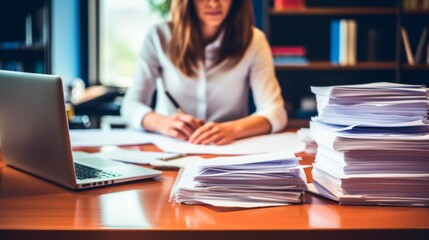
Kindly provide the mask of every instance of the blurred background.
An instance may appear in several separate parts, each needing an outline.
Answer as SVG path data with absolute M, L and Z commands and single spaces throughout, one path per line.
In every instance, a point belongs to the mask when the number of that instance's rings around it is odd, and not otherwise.
M 292 126 L 306 127 L 311 116 L 316 116 L 316 103 L 309 86 L 351 84 L 384 81 L 427 85 L 429 81 L 429 45 L 428 41 L 429 13 L 429 0 L 253 0 L 256 26 L 265 32 L 271 44 L 277 77 L 281 86 Z M 138 53 L 146 33 L 154 24 L 169 20 L 170 0 L 3 0 L 0 9 L 0 69 L 61 75 L 63 79 L 70 120 L 73 128 L 126 127 L 118 115 L 123 94 L 131 83 Z M 252 107 L 252 98 L 248 102 Z

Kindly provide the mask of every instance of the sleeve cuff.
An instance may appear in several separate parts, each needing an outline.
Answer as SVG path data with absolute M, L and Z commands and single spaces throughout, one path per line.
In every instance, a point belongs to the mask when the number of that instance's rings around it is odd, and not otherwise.
M 130 124 L 133 129 L 140 130 L 145 130 L 142 125 L 142 121 L 145 116 L 150 112 L 152 112 L 152 109 L 147 107 L 141 106 L 143 107 L 141 107 L 134 109 L 134 112 L 131 119 Z
M 287 122 L 287 115 L 286 111 L 282 109 L 283 110 L 269 111 L 264 111 L 256 112 L 251 115 L 256 116 L 261 116 L 265 118 L 270 122 L 271 126 L 271 133 L 275 133 L 284 130 L 285 127 Z

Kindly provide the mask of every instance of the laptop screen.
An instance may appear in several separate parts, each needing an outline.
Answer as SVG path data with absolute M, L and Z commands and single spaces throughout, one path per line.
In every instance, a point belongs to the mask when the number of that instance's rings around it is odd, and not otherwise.
M 0 71 L 0 136 L 4 160 L 9 165 L 68 187 L 74 187 L 75 179 L 65 107 L 61 78 L 57 76 L 6 71 Z

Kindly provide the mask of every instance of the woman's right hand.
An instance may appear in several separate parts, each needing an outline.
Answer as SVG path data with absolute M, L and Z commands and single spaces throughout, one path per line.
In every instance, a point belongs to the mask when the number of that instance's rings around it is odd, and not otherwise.
M 176 113 L 171 116 L 165 116 L 157 114 L 158 113 L 151 112 L 144 117 L 142 121 L 143 127 L 148 130 L 158 132 L 164 135 L 183 140 L 188 140 L 195 130 L 204 124 L 203 120 L 198 119 L 191 115 L 182 113 Z

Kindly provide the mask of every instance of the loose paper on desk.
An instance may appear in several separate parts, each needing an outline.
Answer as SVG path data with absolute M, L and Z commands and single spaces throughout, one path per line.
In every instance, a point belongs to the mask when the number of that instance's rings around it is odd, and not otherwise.
M 179 158 L 167 161 L 158 160 L 150 162 L 150 165 L 154 166 L 157 169 L 178 169 L 186 167 L 191 165 L 195 165 L 202 161 L 204 161 L 204 158 L 196 156 L 188 156 L 180 158 Z
M 153 162 L 161 161 L 163 162 L 183 157 L 186 155 L 182 154 L 164 152 L 142 151 L 137 150 L 133 150 L 115 147 L 110 146 L 108 147 L 104 147 L 101 152 L 95 153 L 94 155 L 104 158 L 133 163 L 142 164 L 149 164 Z
M 154 144 L 164 151 L 169 152 L 195 154 L 215 154 L 236 155 L 253 154 L 277 151 L 288 149 L 295 153 L 302 152 L 305 148 L 305 144 L 299 139 L 295 133 L 281 133 L 277 134 L 270 134 L 247 138 L 235 141 L 229 144 L 220 146 L 214 145 L 198 145 L 165 137 L 161 138 L 156 138 Z
M 106 131 L 98 129 L 91 129 L 87 130 L 70 130 L 70 135 L 71 145 L 74 147 L 90 147 L 110 145 L 132 145 L 152 143 L 154 138 L 158 137 L 158 135 L 144 132 L 140 131 L 126 130 L 114 130 Z
M 193 156 L 186 156 L 183 154 L 161 152 L 143 151 L 133 150 L 120 148 L 116 147 L 109 146 L 102 149 L 102 151 L 94 154 L 95 155 L 103 158 L 115 160 L 132 163 L 141 164 L 149 164 L 159 169 L 177 169 L 200 162 L 204 158 Z
M 111 145 L 132 145 L 152 143 L 156 145 L 165 152 L 191 154 L 214 154 L 237 155 L 263 153 L 288 149 L 295 153 L 302 152 L 305 148 L 305 144 L 299 139 L 295 133 L 284 133 L 263 135 L 239 140 L 232 142 L 231 144 L 219 146 L 215 145 L 198 145 L 164 136 L 156 134 L 139 131 L 127 130 L 113 130 L 109 131 L 95 130 L 71 130 L 70 135 L 72 146 L 77 147 L 87 147 Z

